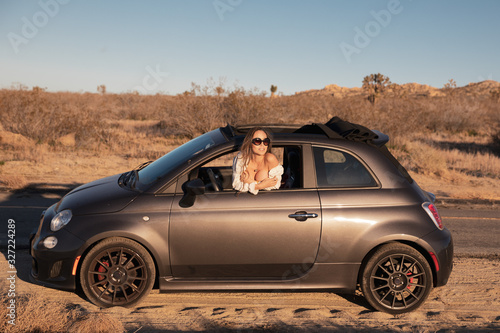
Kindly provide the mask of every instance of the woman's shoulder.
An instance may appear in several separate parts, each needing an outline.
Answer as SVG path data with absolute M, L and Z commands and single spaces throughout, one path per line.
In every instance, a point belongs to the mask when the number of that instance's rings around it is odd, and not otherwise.
M 238 153 L 234 158 L 233 162 L 233 166 L 238 166 L 242 167 L 243 165 L 243 156 L 242 152 L 238 152 Z
M 272 166 L 270 167 L 273 167 L 279 164 L 279 162 L 276 156 L 272 153 L 266 153 L 265 158 L 266 162 Z

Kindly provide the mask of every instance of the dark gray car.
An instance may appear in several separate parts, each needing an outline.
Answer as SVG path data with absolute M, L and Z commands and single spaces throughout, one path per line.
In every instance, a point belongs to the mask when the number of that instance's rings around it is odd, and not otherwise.
M 38 230 L 32 234 L 33 279 L 46 286 L 69 290 L 82 289 L 90 301 L 100 306 L 134 306 L 149 293 L 156 282 L 161 291 L 180 290 L 328 289 L 341 292 L 353 292 L 359 287 L 372 307 L 395 315 L 414 310 L 424 302 L 432 288 L 445 285 L 452 270 L 453 246 L 451 234 L 442 224 L 432 194 L 422 191 L 386 148 L 388 136 L 335 118 L 325 124 L 314 124 L 303 126 L 267 126 L 273 133 L 273 151 L 285 168 L 281 189 L 262 192 L 257 195 L 232 190 L 232 161 L 249 127 L 225 127 L 203 134 L 155 161 L 123 174 L 109 177 L 78 187 L 44 212 Z

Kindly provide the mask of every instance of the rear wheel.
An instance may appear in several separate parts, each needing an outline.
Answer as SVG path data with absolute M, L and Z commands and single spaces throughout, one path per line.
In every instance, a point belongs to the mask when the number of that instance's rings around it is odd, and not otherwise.
M 139 303 L 144 297 L 148 295 L 153 286 L 155 279 L 155 268 L 154 263 L 149 253 L 139 244 L 129 239 L 123 238 L 108 238 L 99 243 L 86 255 L 81 268 L 80 276 L 82 288 L 85 294 L 91 302 L 101 307 L 121 306 L 126 307 L 131 307 Z
M 404 244 L 394 243 L 382 246 L 374 253 L 367 263 L 364 269 L 361 284 L 361 288 L 367 301 L 377 310 L 393 314 L 399 314 L 412 311 L 419 307 L 427 298 L 432 288 L 432 271 L 429 264 L 423 255 L 413 248 Z

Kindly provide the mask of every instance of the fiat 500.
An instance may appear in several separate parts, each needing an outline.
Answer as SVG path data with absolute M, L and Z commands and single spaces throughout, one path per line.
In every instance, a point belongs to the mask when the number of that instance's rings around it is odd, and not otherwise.
M 232 187 L 232 163 L 250 126 L 226 126 L 206 133 L 184 144 L 155 161 L 146 163 L 131 171 L 91 182 L 74 189 L 43 213 L 38 228 L 31 236 L 32 278 L 45 286 L 67 290 L 82 290 L 89 300 L 99 306 L 135 306 L 156 286 L 160 291 L 219 290 L 331 290 L 337 292 L 354 292 L 359 289 L 373 309 L 395 314 L 411 311 L 423 304 L 432 289 L 446 284 L 453 267 L 453 244 L 450 232 L 443 226 L 432 194 L 422 190 L 387 149 L 388 136 L 334 117 L 326 124 L 312 124 L 301 126 L 271 126 L 273 151 L 285 169 L 281 188 L 252 195 L 235 191 Z

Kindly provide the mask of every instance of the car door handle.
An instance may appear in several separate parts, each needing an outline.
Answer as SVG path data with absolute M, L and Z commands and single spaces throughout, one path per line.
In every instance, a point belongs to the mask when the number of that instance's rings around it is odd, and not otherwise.
M 308 213 L 304 211 L 300 211 L 293 214 L 289 214 L 288 217 L 296 219 L 298 221 L 305 221 L 309 218 L 314 218 L 318 217 L 318 214 L 314 213 Z

